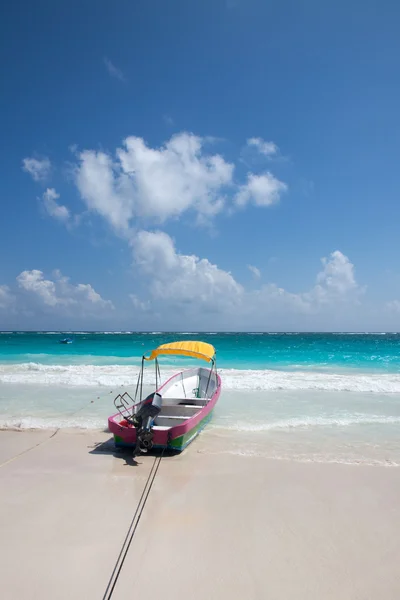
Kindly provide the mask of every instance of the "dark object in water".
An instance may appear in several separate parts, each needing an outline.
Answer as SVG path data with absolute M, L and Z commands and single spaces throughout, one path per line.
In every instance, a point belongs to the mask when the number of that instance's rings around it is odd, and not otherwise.
M 65 339 L 61 339 L 60 342 L 62 344 L 70 344 L 72 343 L 72 339 L 70 338 L 63 338 Z

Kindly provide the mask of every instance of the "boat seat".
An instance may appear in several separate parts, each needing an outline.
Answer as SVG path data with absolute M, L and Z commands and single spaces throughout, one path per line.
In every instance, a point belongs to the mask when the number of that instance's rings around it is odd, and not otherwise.
M 156 420 L 161 419 L 177 419 L 186 420 L 190 418 L 190 416 L 172 415 L 165 415 L 159 414 L 156 418 Z
M 200 411 L 202 407 L 198 405 L 190 404 L 189 405 L 183 404 L 166 404 L 168 405 L 163 404 L 161 408 L 160 416 L 187 416 L 191 417 L 192 416 Z
M 205 398 L 185 397 L 187 398 L 167 397 L 163 397 L 162 402 L 164 406 L 175 405 L 190 405 L 203 406 L 207 399 Z
M 156 426 L 165 426 L 168 428 L 173 427 L 182 423 L 183 423 L 191 417 L 187 416 L 164 415 L 160 414 L 155 417 L 154 424 Z
M 179 406 L 192 407 L 198 408 L 198 409 L 203 407 L 208 403 L 209 399 L 205 398 L 185 398 L 187 399 L 182 399 L 178 404 Z

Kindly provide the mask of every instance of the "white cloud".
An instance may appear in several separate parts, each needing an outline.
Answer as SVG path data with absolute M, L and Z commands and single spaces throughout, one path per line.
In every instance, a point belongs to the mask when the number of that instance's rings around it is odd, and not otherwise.
M 76 172 L 76 183 L 79 191 L 88 208 L 104 217 L 110 224 L 118 230 L 123 230 L 128 228 L 130 220 L 133 215 L 133 199 L 129 190 L 130 184 L 128 179 L 123 179 L 123 175 L 117 175 L 115 166 L 109 156 L 103 152 L 85 151 L 80 154 L 80 165 Z
M 48 177 L 50 173 L 51 168 L 51 164 L 49 158 L 44 158 L 41 160 L 33 158 L 24 158 L 22 162 L 23 164 L 22 169 L 26 172 L 30 174 L 35 181 L 45 181 Z
M 255 266 L 251 265 L 248 265 L 248 268 L 255 278 L 258 279 L 261 277 L 261 273 L 259 269 Z
M 306 330 L 338 327 L 347 328 L 342 324 L 353 321 L 355 317 L 354 309 L 358 311 L 359 298 L 363 290 L 357 283 L 354 277 L 354 267 L 347 257 L 339 251 L 335 251 L 326 259 L 322 259 L 323 269 L 316 277 L 316 284 L 309 291 L 296 293 L 291 292 L 273 283 L 269 283 L 256 290 L 245 293 L 239 310 L 235 318 L 238 328 L 272 330 L 305 328 Z
M 354 270 L 354 266 L 344 254 L 337 250 L 331 253 L 330 257 L 322 259 L 323 270 L 317 275 L 317 284 L 312 292 L 313 296 L 321 302 L 329 301 L 333 299 L 344 298 L 351 296 L 355 297 L 363 291 L 358 285 L 355 279 Z
M 305 294 L 298 294 L 289 292 L 283 288 L 281 288 L 274 283 L 268 283 L 257 290 L 248 293 L 244 307 L 244 316 L 246 321 L 250 320 L 252 322 L 262 323 L 262 319 L 272 315 L 276 315 L 307 314 L 314 311 L 318 308 L 317 304 L 312 302 Z
M 104 58 L 104 63 L 107 70 L 110 75 L 115 78 L 123 82 L 126 82 L 127 80 L 123 72 L 113 64 L 111 60 L 107 58 Z
M 355 279 L 354 272 L 354 266 L 344 254 L 337 250 L 331 253 L 329 258 L 322 258 L 321 260 L 323 267 L 322 271 L 318 273 L 316 280 L 316 285 L 308 292 L 296 294 L 289 294 L 283 290 L 280 291 L 281 295 L 285 295 L 290 304 L 306 312 L 313 312 L 329 307 L 338 307 L 339 303 L 353 303 L 358 301 L 359 296 L 363 293 L 364 289 L 359 286 Z
M 323 270 L 317 274 L 315 286 L 305 293 L 292 293 L 271 283 L 261 288 L 252 295 L 258 297 L 258 301 L 262 300 L 267 301 L 270 306 L 277 309 L 285 309 L 295 313 L 312 314 L 327 310 L 338 309 L 341 304 L 356 304 L 364 289 L 355 281 L 354 266 L 344 254 L 337 250 L 331 253 L 329 257 L 321 259 Z
M 118 150 L 117 154 L 124 172 L 129 174 L 133 178 L 137 194 L 137 204 L 138 214 L 142 216 L 157 217 L 163 220 L 171 216 L 179 215 L 190 207 L 205 215 L 211 215 L 221 211 L 223 204 L 223 199 L 220 194 L 223 187 L 231 183 L 234 166 L 228 163 L 219 155 L 207 155 L 203 151 L 201 138 L 185 133 L 171 137 L 164 147 L 157 150 L 149 149 L 141 138 L 132 137 L 125 139 L 125 149 Z
M 30 271 L 23 271 L 17 278 L 18 285 L 24 291 L 32 295 L 42 305 L 53 308 L 60 307 L 63 309 L 72 309 L 74 316 L 78 311 L 83 312 L 95 312 L 106 309 L 110 310 L 114 308 L 111 302 L 102 298 L 93 288 L 90 284 L 79 284 L 75 285 L 71 284 L 69 278 L 62 275 L 57 269 L 54 273 L 54 280 L 45 279 L 42 271 L 38 270 L 32 270 Z
M 136 320 L 137 326 L 158 327 L 176 329 L 197 328 L 251 330 L 303 329 L 308 330 L 354 327 L 361 310 L 359 299 L 364 290 L 356 281 L 353 263 L 342 253 L 337 250 L 322 260 L 322 268 L 316 277 L 316 283 L 308 291 L 295 293 L 287 290 L 271 282 L 252 290 L 244 288 L 230 273 L 205 258 L 179 252 L 172 238 L 163 232 L 140 231 L 131 241 L 136 272 L 135 281 L 141 280 L 142 296 L 130 294 L 131 309 L 124 315 L 116 311 L 113 323 L 127 327 L 127 313 Z M 17 278 L 19 290 L 14 297 L 7 286 L 0 286 L 0 308 L 17 311 L 21 316 L 29 314 L 38 318 L 53 318 L 53 328 L 62 317 L 75 319 L 97 317 L 110 319 L 113 303 L 103 299 L 90 284 L 74 284 L 57 270 L 47 279 L 41 270 L 22 271 Z M 387 309 L 400 313 L 400 301 L 395 300 L 387 304 Z
M 179 254 L 173 241 L 166 233 L 141 231 L 132 242 L 135 262 L 147 278 L 150 301 L 153 309 L 162 304 L 164 314 L 175 314 L 183 319 L 187 316 L 210 325 L 208 318 L 209 313 L 216 313 L 214 327 L 223 326 L 244 328 L 273 326 L 277 317 L 282 323 L 297 315 L 298 319 L 321 315 L 330 316 L 335 315 L 340 306 L 347 307 L 356 303 L 362 290 L 355 280 L 354 267 L 347 257 L 339 251 L 335 251 L 327 258 L 322 259 L 323 269 L 317 276 L 316 285 L 307 292 L 292 293 L 271 282 L 253 291 L 247 291 L 234 279 L 233 275 L 207 260 L 193 255 Z M 258 268 L 253 269 L 249 269 L 258 277 Z
M 126 236 L 137 220 L 146 225 L 163 223 L 169 219 L 179 217 L 187 211 L 193 211 L 196 224 L 209 223 L 214 216 L 225 210 L 230 213 L 232 204 L 242 207 L 249 203 L 264 207 L 278 202 L 281 194 L 287 190 L 287 185 L 268 172 L 260 174 L 248 173 L 246 183 L 240 185 L 234 179 L 235 165 L 225 160 L 221 154 L 206 152 L 206 146 L 212 138 L 201 138 L 185 131 L 172 136 L 163 146 L 150 148 L 141 137 L 131 136 L 125 139 L 121 148 L 117 148 L 114 156 L 102 151 L 86 150 L 78 154 L 79 161 L 75 169 L 75 182 L 82 198 L 88 208 L 102 216 L 118 233 Z
M 129 296 L 134 307 L 136 309 L 140 311 L 146 311 L 150 308 L 150 304 L 149 301 L 143 301 L 135 294 L 129 294 Z
M 285 192 L 287 189 L 287 185 L 276 178 L 270 173 L 270 172 L 266 172 L 261 175 L 256 175 L 250 172 L 247 177 L 247 183 L 241 186 L 235 197 L 235 202 L 237 206 L 242 207 L 251 202 L 257 206 L 268 206 L 279 202 L 281 193 Z
M 185 255 L 177 252 L 173 241 L 167 233 L 140 231 L 132 243 L 135 262 L 149 279 L 149 287 L 152 298 L 180 306 L 185 305 L 190 311 L 191 307 L 195 311 L 201 308 L 214 311 L 234 306 L 240 299 L 243 293 L 243 287 L 237 283 L 231 274 L 219 268 L 207 259 L 201 259 L 194 255 Z
M 33 270 L 31 271 L 24 271 L 17 277 L 17 281 L 20 287 L 39 296 L 44 303 L 49 306 L 54 306 L 59 303 L 59 299 L 57 297 L 55 283 L 49 280 L 45 280 L 42 272 L 38 270 Z
M 106 153 L 89 150 L 80 153 L 80 163 L 76 171 L 76 183 L 82 198 L 90 210 L 97 212 L 102 216 L 119 232 L 127 232 L 134 218 L 151 219 L 162 223 L 169 218 L 178 216 L 191 208 L 202 218 L 212 217 L 223 209 L 225 188 L 232 184 L 234 166 L 226 162 L 219 154 L 209 155 L 204 152 L 202 139 L 189 133 L 182 133 L 173 136 L 165 145 L 157 149 L 149 148 L 140 137 L 127 137 L 122 148 L 117 149 L 115 161 Z
M 400 313 L 400 300 L 393 300 L 386 303 L 386 307 L 389 311 L 397 313 Z
M 255 149 L 259 152 L 264 155 L 269 157 L 274 155 L 278 152 L 278 148 L 274 142 L 270 142 L 266 141 L 259 137 L 252 137 L 247 140 L 247 146 L 256 148 Z
M 0 285 L 0 309 L 5 309 L 10 307 L 14 300 L 14 298 L 10 291 L 10 288 L 6 285 Z
M 48 215 L 60 221 L 64 222 L 68 221 L 70 215 L 70 211 L 66 206 L 58 204 L 57 200 L 60 196 L 54 188 L 47 188 L 42 197 L 43 201 L 43 206 Z

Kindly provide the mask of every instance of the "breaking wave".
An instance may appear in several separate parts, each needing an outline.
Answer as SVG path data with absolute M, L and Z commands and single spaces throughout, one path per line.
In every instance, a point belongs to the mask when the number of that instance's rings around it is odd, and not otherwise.
M 351 392 L 365 392 L 385 394 L 400 393 L 400 374 L 354 373 L 345 373 L 306 371 L 245 370 L 227 369 L 219 369 L 224 390 L 252 391 L 303 390 Z M 109 388 L 135 385 L 139 371 L 137 366 L 127 365 L 47 365 L 33 362 L 17 364 L 0 364 L 0 383 L 73 386 L 100 386 Z M 150 368 L 145 374 L 145 383 L 151 385 L 155 383 L 154 371 Z M 162 369 L 163 378 L 169 377 L 178 371 L 179 367 Z
M 348 427 L 356 425 L 388 425 L 400 423 L 400 417 L 391 416 L 360 414 L 354 414 L 349 416 L 337 417 L 301 417 L 268 422 L 236 423 L 225 425 L 213 425 L 213 429 L 219 429 L 242 432 L 258 432 L 278 430 L 307 429 L 317 427 L 330 427 L 334 426 L 341 427 Z
M 0 430 L 8 430 L 17 431 L 37 429 L 42 430 L 61 429 L 104 430 L 107 421 L 101 417 L 95 417 L 91 418 L 85 417 L 70 417 L 66 415 L 59 415 L 48 418 L 33 416 L 4 416 L 0 417 Z

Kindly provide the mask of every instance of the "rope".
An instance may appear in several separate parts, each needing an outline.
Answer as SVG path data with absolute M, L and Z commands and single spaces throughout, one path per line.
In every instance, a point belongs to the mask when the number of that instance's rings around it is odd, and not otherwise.
M 74 416 L 81 411 L 85 409 L 95 402 L 95 400 L 90 400 L 90 401 L 84 404 L 78 409 L 67 415 L 68 417 L 72 417 Z M 112 390 L 111 390 L 103 395 L 99 396 L 96 397 L 96 401 L 100 401 L 104 400 L 110 395 L 116 393 Z M 117 393 L 121 393 L 118 391 L 124 387 L 123 385 L 116 389 Z
M 140 498 L 120 551 L 106 589 L 102 600 L 110 600 L 112 596 L 132 541 L 135 534 L 150 492 L 164 454 L 164 449 L 161 455 L 155 458 L 151 468 Z
M 62 427 L 56 427 L 54 431 L 45 439 L 30 447 L 7 460 L 0 464 L 0 468 L 12 462 L 22 456 L 33 450 L 46 443 L 56 436 Z M 71 413 L 67 413 L 67 417 L 71 418 L 95 402 L 95 400 L 90 400 L 89 402 L 85 402 L 85 404 L 76 410 Z M 97 396 L 96 400 L 101 400 L 114 393 L 112 389 L 108 393 L 101 396 Z M 121 389 L 124 387 L 123 385 L 116 389 Z
M 49 441 L 58 433 L 59 429 L 58 427 L 49 437 L 46 438 L 46 439 L 23 451 L 11 458 L 0 464 L 0 468 L 1 468 L 17 459 L 18 458 L 24 455 Z

